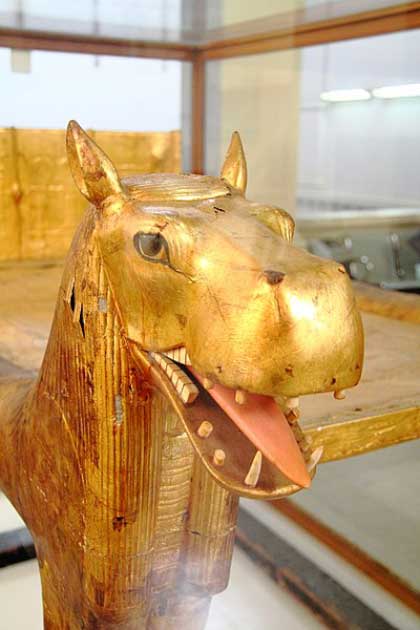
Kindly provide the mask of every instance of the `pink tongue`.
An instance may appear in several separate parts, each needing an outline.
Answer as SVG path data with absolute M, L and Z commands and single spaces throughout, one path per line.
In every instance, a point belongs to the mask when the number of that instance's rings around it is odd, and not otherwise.
M 242 405 L 236 404 L 233 390 L 222 385 L 216 384 L 207 392 L 262 454 L 286 476 L 291 481 L 299 486 L 307 488 L 311 483 L 311 479 L 301 452 L 286 418 L 272 397 L 247 393 L 247 402 Z M 202 385 L 203 378 L 195 371 L 189 368 Z

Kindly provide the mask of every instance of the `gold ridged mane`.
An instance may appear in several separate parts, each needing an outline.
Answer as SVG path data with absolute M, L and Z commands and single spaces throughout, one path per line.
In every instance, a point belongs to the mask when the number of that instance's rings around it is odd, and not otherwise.
M 169 174 L 159 173 L 157 174 L 138 175 L 125 178 L 122 181 L 128 188 L 131 197 L 138 201 L 163 201 L 167 200 L 180 201 L 196 201 L 225 196 L 230 193 L 230 189 L 221 179 L 209 176 L 196 175 L 192 174 Z

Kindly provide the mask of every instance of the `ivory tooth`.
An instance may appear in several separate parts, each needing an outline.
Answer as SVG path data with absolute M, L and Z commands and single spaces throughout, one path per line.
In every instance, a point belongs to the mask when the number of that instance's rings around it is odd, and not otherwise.
M 334 393 L 334 398 L 338 400 L 342 400 L 346 398 L 346 390 L 336 390 Z
M 210 390 L 214 385 L 214 384 L 211 380 L 206 377 L 203 380 L 203 385 L 206 390 Z
M 316 467 L 320 460 L 322 456 L 324 448 L 323 446 L 320 446 L 313 452 L 309 460 L 307 467 L 308 472 L 310 472 Z
M 177 372 L 174 370 L 171 375 L 170 378 L 171 381 L 175 388 L 177 387 L 178 382 L 180 382 L 180 378 Z
M 199 392 L 196 386 L 190 381 L 189 381 L 185 383 L 182 391 L 181 396 L 182 401 L 186 404 L 188 404 L 192 403 L 196 399 L 199 394 Z
M 262 464 L 262 455 L 261 451 L 257 451 L 250 466 L 249 470 L 246 477 L 244 481 L 245 484 L 251 487 L 255 487 L 257 484 L 260 476 Z
M 164 355 L 160 355 L 156 354 L 156 358 L 163 371 L 166 372 L 166 370 L 167 366 L 171 364 L 171 360 L 169 359 Z
M 184 382 L 180 379 L 179 378 L 176 384 L 176 389 L 179 395 L 181 395 L 184 387 Z
M 221 449 L 217 449 L 214 451 L 213 458 L 213 463 L 217 466 L 223 466 L 225 462 L 226 456 L 225 452 Z
M 292 397 L 290 398 L 286 398 L 285 403 L 286 407 L 289 409 L 297 409 L 299 406 L 299 398 L 297 397 Z
M 196 399 L 199 393 L 198 389 L 190 379 L 178 365 L 174 364 L 170 358 L 156 353 L 151 353 L 151 356 L 157 361 L 161 368 L 166 374 L 175 388 L 179 396 L 184 404 L 190 404 Z
M 202 438 L 208 438 L 212 432 L 213 430 L 213 426 L 210 422 L 206 421 L 203 421 L 200 425 L 197 431 L 198 436 Z
M 164 359 L 160 354 L 152 352 L 151 355 L 154 360 L 155 360 L 158 365 L 161 365 L 164 361 Z
M 191 361 L 187 353 L 185 346 L 181 346 L 183 347 L 176 348 L 163 353 L 164 357 L 168 358 L 172 360 L 189 366 L 191 365 Z M 157 353 L 152 353 L 152 357 L 154 355 L 158 356 Z
M 166 358 L 160 355 L 157 355 L 158 359 L 158 363 L 162 368 L 165 372 L 165 367 L 166 369 L 167 362 Z
M 240 405 L 242 405 L 246 403 L 247 401 L 247 394 L 245 391 L 241 390 L 236 390 L 235 393 L 235 402 Z

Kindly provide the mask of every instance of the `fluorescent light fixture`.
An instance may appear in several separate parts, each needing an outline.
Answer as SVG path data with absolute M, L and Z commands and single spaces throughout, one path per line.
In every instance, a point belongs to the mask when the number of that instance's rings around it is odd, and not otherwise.
M 412 83 L 412 84 L 385 86 L 372 89 L 372 93 L 375 98 L 388 99 L 396 98 L 419 97 L 420 95 L 420 83 Z
M 320 96 L 321 100 L 328 102 L 348 102 L 369 100 L 371 98 L 371 94 L 368 90 L 360 88 L 355 88 L 353 89 L 343 89 L 327 91 L 321 93 Z

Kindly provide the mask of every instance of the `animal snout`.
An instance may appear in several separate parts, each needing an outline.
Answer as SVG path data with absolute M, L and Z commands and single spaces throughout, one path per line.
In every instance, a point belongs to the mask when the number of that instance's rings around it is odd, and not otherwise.
M 265 270 L 264 269 L 263 274 L 267 282 L 271 285 L 275 285 L 280 284 L 283 280 L 285 276 L 285 273 L 279 271 L 271 270 Z

